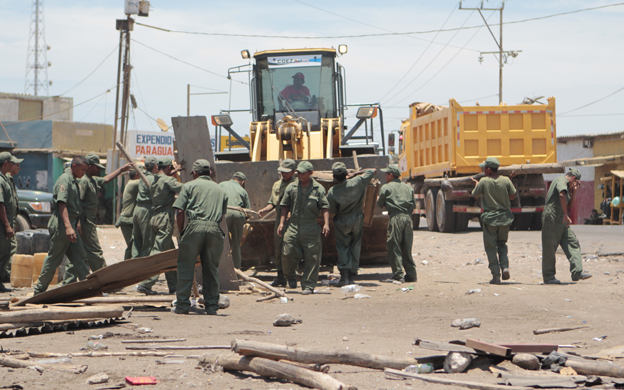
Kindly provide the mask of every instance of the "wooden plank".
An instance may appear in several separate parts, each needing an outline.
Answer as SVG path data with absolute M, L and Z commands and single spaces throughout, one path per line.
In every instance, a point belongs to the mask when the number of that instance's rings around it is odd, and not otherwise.
M 417 345 L 424 349 L 441 351 L 454 352 L 465 352 L 475 354 L 479 353 L 474 349 L 466 346 L 455 344 L 439 342 L 434 342 L 417 339 L 414 345 Z
M 474 339 L 466 339 L 466 346 L 474 349 L 490 353 L 496 355 L 500 356 L 507 357 L 511 356 L 511 349 L 500 345 L 496 344 L 489 343 Z
M 126 260 L 108 266 L 88 275 L 87 279 L 50 290 L 14 304 L 19 307 L 28 304 L 43 304 L 67 302 L 98 296 L 104 293 L 136 284 L 152 276 L 157 275 L 167 270 L 175 270 L 177 266 L 177 255 L 178 251 L 174 249 L 150 256 Z
M 553 351 L 557 351 L 559 346 L 556 344 L 546 344 L 542 343 L 534 344 L 528 344 L 506 343 L 501 343 L 497 345 L 499 345 L 508 348 L 510 348 L 512 353 L 549 353 Z
M 218 175 L 211 143 L 210 132 L 205 116 L 181 117 L 172 117 L 172 124 L 176 138 L 176 142 L 179 158 L 186 161 L 189 168 L 181 172 L 181 178 L 184 183 L 188 182 L 192 180 L 192 164 L 198 159 L 205 159 L 209 161 L 213 170 L 212 178 L 217 184 L 219 179 Z M 240 284 L 234 270 L 234 268 L 229 240 L 225 238 L 222 253 L 219 265 L 219 284 L 220 290 L 239 290 Z M 226 238 L 229 236 L 225 219 L 224 217 L 220 224 L 221 229 L 224 233 Z
M 511 386 L 492 384 L 445 379 L 436 376 L 431 374 L 427 374 L 423 375 L 386 368 L 384 372 L 392 376 L 396 376 L 404 378 L 412 378 L 421 380 L 427 382 L 447 385 L 458 386 L 481 390 L 534 390 L 530 387 Z
M 120 342 L 124 344 L 127 343 L 161 343 L 178 342 L 182 342 L 187 340 L 185 339 L 142 339 L 138 340 L 123 340 Z
M 537 335 L 555 332 L 562 332 L 576 330 L 590 327 L 588 326 L 578 326 L 576 327 L 566 327 L 556 328 L 542 329 L 534 330 L 532 334 Z

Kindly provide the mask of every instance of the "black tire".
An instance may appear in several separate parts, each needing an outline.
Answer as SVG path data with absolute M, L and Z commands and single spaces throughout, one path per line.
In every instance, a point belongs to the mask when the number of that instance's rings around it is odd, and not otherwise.
M 456 213 L 455 216 L 455 232 L 467 231 L 470 218 L 470 214 L 464 213 Z
M 421 215 L 419 214 L 412 214 L 411 217 L 413 225 L 413 230 L 418 230 L 420 223 Z
M 532 219 L 531 223 L 530 228 L 533 231 L 541 231 L 542 229 L 542 212 L 532 213 Z M 539 207 L 545 205 L 545 198 L 541 197 L 537 198 L 533 198 L 533 206 Z
M 439 190 L 433 188 L 428 190 L 426 196 L 425 201 L 425 205 L 426 217 L 429 231 L 438 231 L 438 226 L 436 222 L 436 197 Z
M 519 213 L 514 215 L 514 221 L 512 222 L 511 229 L 514 230 L 521 230 L 525 231 L 529 229 L 532 223 L 533 213 Z M 531 198 L 521 198 L 521 204 L 524 206 L 531 206 L 533 202 Z
M 22 215 L 18 214 L 16 219 L 15 230 L 15 231 L 19 232 L 20 231 L 30 230 L 31 228 L 30 224 L 27 218 Z
M 453 211 L 453 201 L 447 200 L 445 199 L 445 195 L 443 191 L 438 191 L 436 198 L 436 219 L 439 231 L 445 233 L 450 233 L 454 231 L 455 219 L 455 215 Z

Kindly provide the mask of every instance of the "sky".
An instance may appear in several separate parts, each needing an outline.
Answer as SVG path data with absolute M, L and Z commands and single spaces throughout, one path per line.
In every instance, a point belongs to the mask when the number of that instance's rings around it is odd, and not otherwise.
M 240 50 L 258 51 L 287 48 L 348 46 L 348 53 L 336 60 L 346 68 L 347 103 L 382 103 L 386 131 L 398 130 L 402 119 L 409 115 L 408 105 L 416 101 L 447 105 L 450 97 L 465 105 L 498 105 L 498 61 L 494 55 L 479 53 L 497 51 L 497 45 L 487 28 L 466 28 L 485 24 L 477 11 L 459 10 L 459 2 L 454 0 L 368 1 L 291 0 L 251 1 L 152 0 L 149 17 L 136 17 L 137 22 L 166 29 L 191 32 L 254 35 L 250 37 L 172 33 L 137 25 L 131 34 L 132 92 L 137 99 L 138 109 L 132 111 L 129 129 L 160 131 L 154 119 L 161 118 L 171 125 L 171 117 L 187 114 L 187 85 L 191 84 L 191 93 L 223 92 L 227 94 L 195 95 L 190 97 L 190 115 L 215 115 L 222 109 L 249 110 L 247 74 L 235 74 L 231 83 L 226 77 L 228 68 L 249 63 L 240 56 Z M 607 5 L 615 6 L 525 22 L 504 24 L 502 49 L 521 51 L 516 58 L 509 58 L 503 69 L 503 102 L 518 105 L 525 97 L 556 96 L 557 136 L 624 131 L 624 74 L 622 66 L 624 62 L 624 4 L 617 1 L 549 0 L 509 0 L 504 3 L 503 22 L 508 23 Z M 115 20 L 125 18 L 122 0 L 44 0 L 45 37 L 48 45 L 50 95 L 74 98 L 74 121 L 113 124 L 119 32 L 115 30 Z M 0 33 L 0 92 L 24 93 L 31 1 L 0 0 L 0 14 L 4 16 Z M 232 127 L 241 134 L 247 134 L 251 114 L 234 113 Z M 499 11 L 482 11 L 490 24 L 499 23 Z M 478 7 L 481 1 L 464 0 L 463 8 Z M 355 109 L 347 110 L 348 124 L 355 123 Z M 484 1 L 485 8 L 499 8 L 499 1 Z M 497 40 L 499 27 L 495 25 L 492 30 Z M 256 37 L 258 35 L 281 36 L 290 38 Z M 318 40 L 290 37 L 324 37 Z M 417 32 L 413 34 L 387 34 Z

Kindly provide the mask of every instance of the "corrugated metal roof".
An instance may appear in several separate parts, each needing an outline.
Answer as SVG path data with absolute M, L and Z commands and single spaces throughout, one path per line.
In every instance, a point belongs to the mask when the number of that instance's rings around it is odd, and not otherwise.
M 557 140 L 566 140 L 583 139 L 606 138 L 624 138 L 624 131 L 619 132 L 604 133 L 594 134 L 583 134 L 579 135 L 559 136 L 558 135 Z

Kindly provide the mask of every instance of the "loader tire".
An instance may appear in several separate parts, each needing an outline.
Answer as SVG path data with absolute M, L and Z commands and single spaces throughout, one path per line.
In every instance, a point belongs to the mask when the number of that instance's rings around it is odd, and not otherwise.
M 413 230 L 418 230 L 420 223 L 421 215 L 419 214 L 411 214 L 411 217 L 413 225 Z
M 429 231 L 438 231 L 438 226 L 436 222 L 436 198 L 438 191 L 438 189 L 433 188 L 428 190 L 426 196 L 425 201 L 425 205 L 426 217 Z
M 436 198 L 436 219 L 439 231 L 445 233 L 451 233 L 454 231 L 455 219 L 455 214 L 453 211 L 453 201 L 447 200 L 445 199 L 445 195 L 443 191 L 438 191 Z

